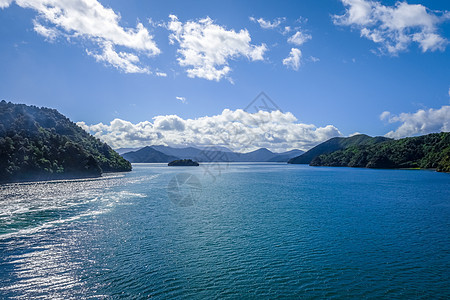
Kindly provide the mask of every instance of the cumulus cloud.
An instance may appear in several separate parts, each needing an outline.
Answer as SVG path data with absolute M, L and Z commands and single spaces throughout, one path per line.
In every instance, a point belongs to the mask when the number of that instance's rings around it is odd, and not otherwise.
M 176 16 L 170 15 L 171 20 L 168 25 L 168 29 L 172 32 L 169 37 L 171 44 L 178 42 L 180 47 L 178 50 L 179 56 L 177 60 L 181 66 L 188 67 L 187 72 L 188 76 L 192 78 L 196 77 L 205 79 L 218 81 L 227 76 L 231 69 L 229 66 L 229 60 L 243 56 L 252 61 L 264 60 L 264 54 L 267 49 L 266 44 L 256 45 L 251 44 L 251 38 L 249 33 L 246 29 L 242 29 L 238 32 L 214 24 L 213 20 L 208 17 L 195 21 L 189 21 L 185 23 L 180 22 Z
M 295 34 L 288 38 L 288 42 L 299 46 L 303 44 L 307 41 L 311 39 L 312 37 L 310 34 L 304 33 L 300 31 L 297 31 Z
M 398 2 L 393 6 L 386 6 L 377 1 L 363 0 L 341 0 L 346 8 L 345 14 L 332 16 L 336 25 L 351 26 L 360 30 L 361 36 L 381 45 L 379 49 L 382 53 L 386 52 L 395 55 L 402 51 L 405 51 L 412 42 L 416 42 L 423 52 L 440 50 L 444 51 L 448 41 L 438 33 L 438 24 L 450 18 L 450 14 L 446 12 L 431 11 L 426 7 L 420 4 L 409 4 L 406 2 Z
M 254 22 L 259 24 L 261 28 L 268 29 L 274 29 L 278 27 L 281 23 L 285 21 L 285 18 L 277 18 L 272 21 L 264 20 L 263 18 L 259 18 L 257 19 L 253 17 L 250 17 L 249 19 Z
M 286 57 L 283 61 L 283 65 L 284 65 L 297 71 L 299 68 L 300 67 L 302 54 L 300 50 L 296 48 L 292 48 L 288 57 Z
M 83 122 L 76 123 L 82 128 L 116 148 L 123 147 L 136 147 L 159 144 L 174 146 L 178 145 L 193 146 L 225 146 L 236 151 L 249 151 L 262 147 L 266 147 L 274 151 L 283 151 L 287 149 L 296 148 L 306 150 L 330 138 L 341 135 L 338 129 L 331 125 L 320 127 L 310 124 L 299 123 L 296 117 L 290 112 L 284 113 L 280 111 L 261 111 L 250 113 L 240 109 L 234 111 L 226 109 L 219 115 L 201 117 L 196 119 L 183 119 L 175 115 L 157 116 L 153 118 L 153 122 L 146 121 L 135 124 L 121 119 L 114 119 L 109 125 L 101 123 L 88 126 Z
M 385 120 L 391 123 L 402 123 L 397 129 L 386 134 L 387 137 L 395 138 L 399 138 L 421 134 L 425 134 L 437 132 L 446 132 L 450 131 L 450 106 L 443 106 L 439 109 L 431 109 L 425 110 L 421 109 L 414 113 L 402 113 L 398 115 L 394 115 L 387 111 L 383 112 L 380 116 L 380 120 Z
M 120 25 L 120 15 L 110 8 L 106 8 L 96 0 L 16 0 L 15 2 L 18 6 L 35 10 L 38 14 L 33 22 L 35 31 L 49 40 L 55 40 L 59 35 L 71 39 L 82 39 L 93 44 L 92 49 L 86 49 L 86 52 L 98 61 L 103 62 L 127 73 L 149 73 L 148 67 L 141 67 L 138 55 L 153 56 L 158 55 L 160 51 L 149 32 L 140 22 L 135 28 L 125 28 Z M 0 7 L 4 8 L 9 6 L 13 1 L 0 0 Z M 117 47 L 124 49 L 123 51 L 116 51 Z

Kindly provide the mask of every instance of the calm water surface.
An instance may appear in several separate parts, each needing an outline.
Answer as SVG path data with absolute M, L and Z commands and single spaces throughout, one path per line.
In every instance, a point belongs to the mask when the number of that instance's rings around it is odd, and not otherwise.
M 227 164 L 198 167 L 168 167 L 163 164 L 136 164 L 133 172 L 125 174 L 110 174 L 100 179 L 5 185 L 0 186 L 0 298 L 96 299 L 125 298 L 192 298 L 196 299 L 225 298 L 413 298 L 422 299 L 450 297 L 450 174 L 411 170 L 376 170 L 315 167 L 279 164 Z

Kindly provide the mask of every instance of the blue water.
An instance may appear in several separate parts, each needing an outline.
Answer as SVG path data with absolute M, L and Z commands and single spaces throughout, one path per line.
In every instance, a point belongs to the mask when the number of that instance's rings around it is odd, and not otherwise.
M 212 164 L 199 167 L 168 167 L 162 164 L 134 164 L 134 171 L 126 174 L 110 174 L 100 179 L 5 185 L 0 187 L 0 298 L 96 299 L 125 298 L 192 298 L 196 299 L 225 298 L 337 298 L 407 298 L 422 299 L 450 297 L 450 174 L 413 170 L 380 170 L 316 167 L 275 164 Z

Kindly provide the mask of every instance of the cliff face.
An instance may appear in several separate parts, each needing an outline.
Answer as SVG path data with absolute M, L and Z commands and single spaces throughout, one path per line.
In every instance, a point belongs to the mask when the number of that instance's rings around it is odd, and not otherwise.
M 131 170 L 131 164 L 114 151 L 111 147 L 91 135 L 54 109 L 42 108 L 0 101 L 0 182 L 6 182 L 32 180 L 42 180 L 71 178 L 94 177 L 100 176 L 104 172 L 118 172 Z

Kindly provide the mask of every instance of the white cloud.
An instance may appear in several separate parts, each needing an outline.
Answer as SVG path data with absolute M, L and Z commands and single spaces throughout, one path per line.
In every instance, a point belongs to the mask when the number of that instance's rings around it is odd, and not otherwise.
M 390 113 L 389 111 L 385 111 L 381 113 L 380 116 L 380 120 L 385 120 L 389 118 L 390 114 Z
M 310 56 L 310 60 L 313 62 L 318 62 L 321 60 L 319 58 L 312 56 Z
M 285 18 L 277 18 L 272 21 L 265 20 L 262 18 L 257 19 L 253 17 L 250 17 L 249 19 L 254 22 L 259 24 L 261 28 L 268 29 L 274 29 L 278 27 L 281 23 L 285 21 Z
M 362 133 L 358 132 L 355 132 L 351 134 L 350 133 L 349 137 L 356 136 L 356 135 L 360 135 Z
M 160 51 L 147 29 L 139 22 L 135 28 L 125 28 L 119 25 L 120 15 L 110 8 L 106 8 L 96 0 L 16 0 L 15 2 L 18 6 L 35 10 L 39 14 L 33 22 L 35 31 L 47 39 L 53 40 L 60 35 L 70 39 L 78 38 L 92 43 L 94 48 L 85 50 L 98 61 L 105 62 L 127 73 L 148 73 L 148 68 L 139 66 L 138 54 L 149 56 L 159 55 Z M 0 7 L 4 8 L 10 5 L 13 1 L 0 0 Z M 115 47 L 127 49 L 116 53 Z
M 439 109 L 418 110 L 416 113 L 402 113 L 399 115 L 393 115 L 387 111 L 383 112 L 380 116 L 380 120 L 386 120 L 390 123 L 402 123 L 397 129 L 386 134 L 387 137 L 395 138 L 399 138 L 421 134 L 425 134 L 437 132 L 446 132 L 450 131 L 450 106 L 443 106 Z
M 177 60 L 181 66 L 188 67 L 187 72 L 188 76 L 192 78 L 196 77 L 218 81 L 227 76 L 231 69 L 228 64 L 229 60 L 244 56 L 252 61 L 263 60 L 264 53 L 267 49 L 266 44 L 256 45 L 252 45 L 250 34 L 246 29 L 242 29 L 238 32 L 232 30 L 228 30 L 218 25 L 214 24 L 213 20 L 208 17 L 197 21 L 189 21 L 185 23 L 180 22 L 176 16 L 170 15 L 171 20 L 168 25 L 168 29 L 172 32 L 169 37 L 171 44 L 178 42 L 181 48 L 177 50 L 180 56 Z
M 312 38 L 312 36 L 306 33 L 300 32 L 302 31 L 297 31 L 295 34 L 288 38 L 288 42 L 299 46 L 303 44 Z
M 12 2 L 14 0 L 0 0 L 0 8 L 5 8 L 9 6 Z
M 167 77 L 167 73 L 163 72 L 156 72 L 155 75 L 159 77 Z
M 163 144 L 168 145 L 205 146 L 222 145 L 236 151 L 249 151 L 262 147 L 266 147 L 274 151 L 281 151 L 294 148 L 306 150 L 330 138 L 342 135 L 337 128 L 331 125 L 320 127 L 310 124 L 299 123 L 296 117 L 291 112 L 283 113 L 279 111 L 260 111 L 256 113 L 249 113 L 240 109 L 233 111 L 226 108 L 221 114 L 210 117 L 206 116 L 195 119 L 183 119 L 175 115 L 153 117 L 153 122 L 146 121 L 135 124 L 121 119 L 115 119 L 108 126 L 101 123 L 89 126 L 82 122 L 76 123 L 81 127 L 116 148 L 123 147 L 138 147 L 148 145 Z
M 183 103 L 186 103 L 186 98 L 184 97 L 178 97 L 178 96 L 175 98 Z
M 418 43 L 423 52 L 439 50 L 444 51 L 448 41 L 443 37 L 439 35 L 437 25 L 442 22 L 450 18 L 450 14 L 436 11 L 432 11 L 420 4 L 409 4 L 405 2 L 398 2 L 393 6 L 386 6 L 377 1 L 361 0 L 341 0 L 346 7 L 346 11 L 344 15 L 338 15 L 332 16 L 336 25 L 352 26 L 360 30 L 361 36 L 381 45 L 379 49 L 382 52 L 387 52 L 394 55 L 406 50 L 410 43 L 414 42 Z
M 285 26 L 283 31 L 282 34 L 285 35 L 289 33 L 290 31 L 291 33 L 291 28 L 292 30 L 291 26 Z
M 47 41 L 53 42 L 61 33 L 60 31 L 54 28 L 49 28 L 42 25 L 38 22 L 35 20 L 33 20 L 34 28 L 35 31 L 39 34 L 45 37 Z
M 110 42 L 104 42 L 102 49 L 103 52 L 100 54 L 93 53 L 86 49 L 87 54 L 91 55 L 98 61 L 107 63 L 122 71 L 126 73 L 150 73 L 147 67 L 140 67 L 136 64 L 139 63 L 139 57 L 131 53 L 125 52 L 116 52 L 112 43 Z
M 296 48 L 292 48 L 288 57 L 283 60 L 283 65 L 285 65 L 288 67 L 292 68 L 292 69 L 297 71 L 299 68 L 300 67 L 302 54 L 300 50 Z

